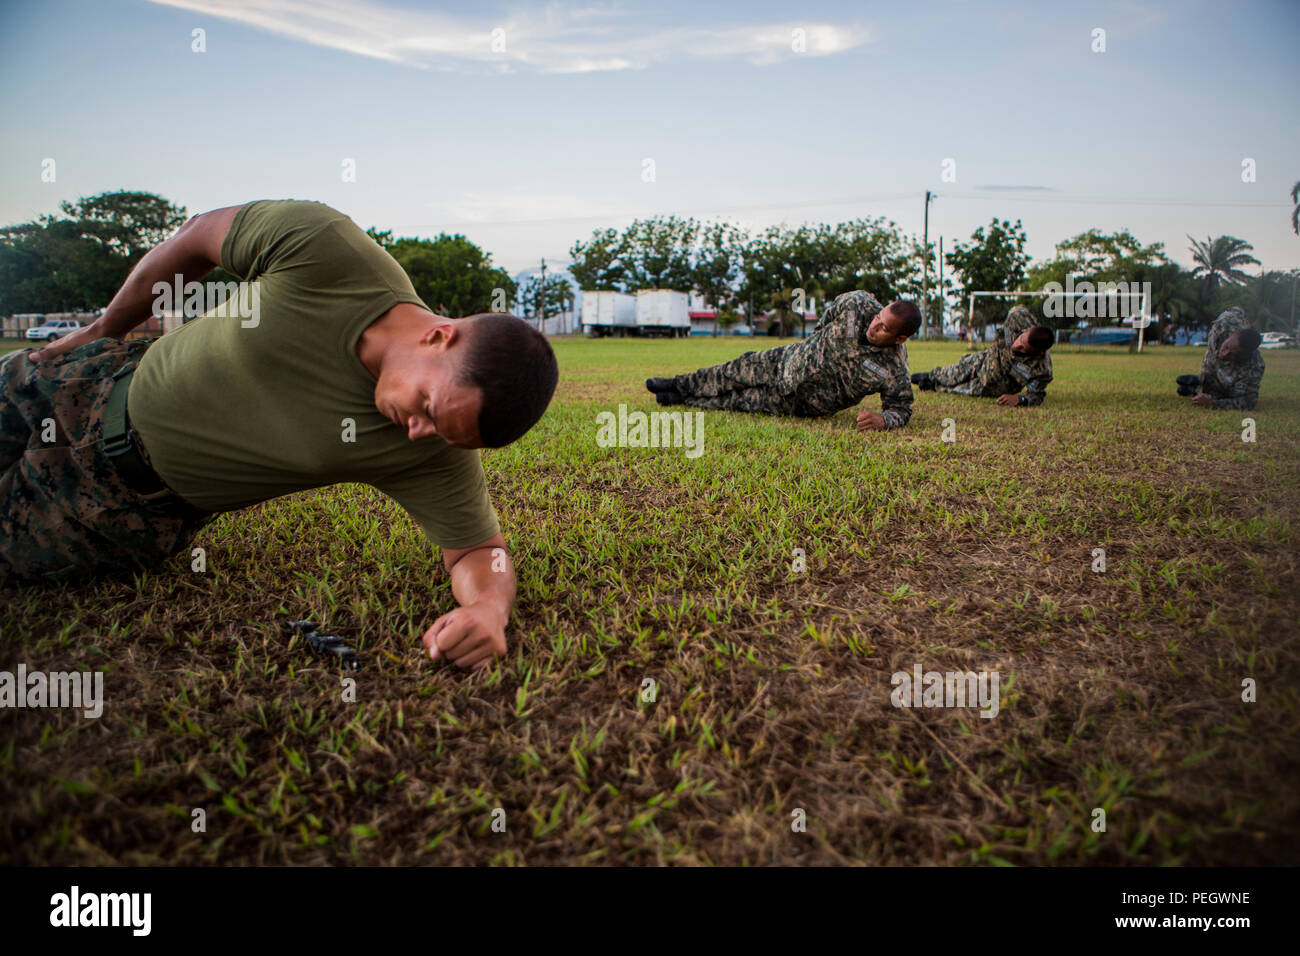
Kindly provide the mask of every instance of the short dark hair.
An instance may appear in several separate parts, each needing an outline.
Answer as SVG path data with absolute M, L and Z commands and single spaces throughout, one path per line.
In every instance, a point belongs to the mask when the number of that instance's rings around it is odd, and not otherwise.
M 1242 351 L 1246 354 L 1250 354 L 1256 351 L 1259 347 L 1262 341 L 1262 336 L 1255 329 L 1248 328 L 1238 330 L 1237 335 Z
M 503 447 L 523 436 L 543 415 L 553 395 L 558 379 L 558 366 L 552 347 L 543 334 L 522 319 L 506 313 L 482 313 L 457 321 L 460 332 L 467 335 L 459 379 L 461 384 L 478 387 L 482 397 L 478 426 L 480 441 L 487 447 Z
M 902 334 L 909 336 L 914 335 L 921 325 L 921 314 L 914 302 L 903 300 L 894 300 L 886 308 L 893 311 L 903 322 Z
M 1051 348 L 1055 341 L 1054 332 L 1046 326 L 1036 325 L 1028 330 L 1028 343 L 1035 351 L 1044 352 Z

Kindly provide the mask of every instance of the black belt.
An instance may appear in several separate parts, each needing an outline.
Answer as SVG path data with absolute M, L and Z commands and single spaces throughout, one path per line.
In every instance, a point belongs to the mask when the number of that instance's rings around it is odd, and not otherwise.
M 103 445 L 105 454 L 113 463 L 126 484 L 143 497 L 163 498 L 170 496 L 188 508 L 193 508 L 172 491 L 143 458 L 138 433 L 131 425 L 127 411 L 127 395 L 134 368 L 126 368 L 114 375 L 111 390 L 104 414 Z

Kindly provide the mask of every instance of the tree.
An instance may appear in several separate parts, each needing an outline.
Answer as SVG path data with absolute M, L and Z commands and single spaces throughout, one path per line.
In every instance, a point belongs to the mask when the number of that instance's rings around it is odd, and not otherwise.
M 1191 273 L 1174 263 L 1165 263 L 1153 267 L 1140 279 L 1151 283 L 1149 310 L 1150 318 L 1163 326 L 1178 327 L 1197 324 L 1198 317 L 1196 295 Z
M 693 282 L 705 301 L 715 312 L 714 335 L 718 334 L 724 308 L 731 304 L 736 297 L 735 285 L 742 268 L 746 246 L 746 234 L 728 222 L 706 223 L 698 231 L 698 242 L 694 253 Z
M 1057 258 L 1068 262 L 1075 273 L 1084 273 L 1094 281 L 1134 281 L 1134 273 L 1140 268 L 1169 262 L 1162 242 L 1145 246 L 1127 229 L 1109 235 L 1093 228 L 1056 245 Z
M 1036 291 L 1054 283 L 1068 289 L 1070 277 L 1095 287 L 1104 283 L 1123 283 L 1131 291 L 1158 276 L 1167 285 L 1172 274 L 1159 271 L 1170 264 L 1162 243 L 1144 245 L 1126 229 L 1110 235 L 1094 228 L 1057 244 L 1054 259 L 1033 265 L 1028 271 L 1025 284 Z M 1071 328 L 1077 323 L 1076 310 L 1065 306 L 1083 303 L 1100 306 L 1095 300 L 1090 303 L 1078 297 L 1060 300 L 1050 304 L 1060 308 L 1049 308 L 1048 297 L 1039 297 L 1029 303 L 1031 309 L 1042 314 L 1044 323 L 1055 328 Z M 1138 306 L 1137 299 L 1117 300 L 1115 305 L 1132 313 Z M 1090 308 L 1091 318 L 1105 315 L 1101 308 Z
M 1254 247 L 1244 240 L 1230 236 L 1208 237 L 1204 243 L 1199 242 L 1188 235 L 1195 265 L 1192 274 L 1193 278 L 1200 281 L 1198 325 L 1208 324 L 1216 291 L 1223 285 L 1239 286 L 1244 285 L 1249 276 L 1240 268 L 1249 265 L 1260 265 L 1259 260 L 1249 254 Z
M 621 291 L 625 288 L 626 270 L 622 259 L 623 243 L 615 228 L 594 229 L 591 238 L 585 242 L 579 241 L 574 243 L 569 252 L 572 263 L 569 267 L 569 271 L 581 289 L 596 291 Z
M 963 297 L 967 299 L 972 291 L 1012 291 L 1018 289 L 1025 277 L 1028 258 L 1024 250 L 1027 239 L 1021 222 L 998 221 L 995 217 L 991 222 L 986 233 L 984 227 L 978 227 L 972 234 L 969 243 L 958 243 L 953 251 L 946 256 L 947 263 L 959 274 Z M 986 300 L 975 305 L 975 322 L 981 336 L 988 322 L 1002 316 L 1005 312 L 1000 301 Z
M 823 278 L 829 274 L 833 262 L 832 237 L 830 227 L 822 225 L 815 228 L 805 225 L 794 229 L 776 224 L 750 240 L 744 256 L 745 264 L 741 295 L 745 300 L 757 302 L 763 308 L 771 307 L 776 310 L 779 335 L 787 336 L 793 315 L 799 314 L 802 327 L 802 313 L 811 307 L 812 300 L 821 296 Z
M 1203 279 L 1208 293 L 1212 294 L 1221 284 L 1243 285 L 1248 277 L 1240 268 L 1249 265 L 1260 265 L 1259 260 L 1250 254 L 1254 247 L 1244 240 L 1230 236 L 1222 236 L 1212 239 L 1208 237 L 1203 244 L 1189 236 L 1195 267 L 1192 275 L 1198 279 Z
M 43 215 L 35 221 L 0 228 L 0 313 L 95 310 L 109 303 L 136 263 L 149 249 L 163 241 L 185 221 L 185 210 L 152 193 L 120 191 L 100 194 L 60 204 L 62 215 Z
M 625 291 L 633 292 L 645 289 L 667 289 L 686 292 L 692 291 L 694 278 L 693 257 L 699 226 L 695 219 L 684 219 L 674 216 L 661 216 L 643 220 L 635 220 L 625 231 L 620 243 L 618 257 L 623 266 Z
M 92 311 L 107 304 L 125 280 L 132 266 L 131 259 L 114 252 L 104 244 L 87 239 L 78 223 L 47 216 L 38 221 L 6 228 L 0 232 L 0 312 Z
M 1300 270 L 1294 269 L 1287 271 L 1269 271 L 1257 277 L 1248 277 L 1241 286 L 1220 286 L 1210 303 L 1209 316 L 1216 316 L 1229 307 L 1238 306 L 1244 310 L 1252 325 L 1260 331 L 1284 331 L 1293 332 L 1293 298 L 1300 275 Z
M 635 221 L 620 235 L 612 228 L 594 230 L 589 240 L 577 242 L 569 250 L 573 263 L 569 270 L 582 289 L 632 292 L 655 288 L 699 292 L 718 317 L 714 332 L 725 322 L 730 310 L 745 304 L 776 308 L 782 336 L 795 313 L 812 311 L 816 300 L 826 301 L 844 292 L 866 288 L 884 302 L 920 291 L 921 260 L 915 242 L 899 233 L 894 223 L 881 219 L 861 219 L 834 225 L 773 226 L 753 238 L 733 224 L 667 216 Z
M 1296 182 L 1291 191 L 1291 199 L 1294 205 L 1292 216 L 1292 220 L 1293 232 L 1300 236 L 1300 182 Z
M 866 218 L 830 225 L 772 226 L 750 241 L 746 253 L 740 297 L 774 307 L 783 337 L 790 321 L 796 315 L 812 310 L 816 300 L 825 304 L 844 293 L 860 289 L 869 291 L 885 305 L 899 297 L 920 295 L 921 287 L 919 244 L 900 233 L 894 223 L 882 218 Z
M 543 321 L 571 311 L 574 303 L 574 288 L 567 279 L 559 275 L 551 275 L 545 279 L 545 305 Z M 530 275 L 524 282 L 519 294 L 519 309 L 522 317 L 536 320 L 541 301 L 542 283 L 540 275 Z
M 92 311 L 107 304 L 125 280 L 131 266 L 130 261 L 98 243 L 87 240 L 76 223 L 45 216 L 43 221 L 21 224 L 0 230 L 0 311 L 6 314 L 72 311 Z
M 366 228 L 366 234 L 385 250 L 389 250 L 394 243 L 392 230 L 380 231 L 375 227 Z
M 871 292 L 883 305 L 902 297 L 919 298 L 922 292 L 922 252 L 920 244 L 905 237 L 893 222 L 879 217 L 846 221 L 835 226 L 829 236 L 828 272 L 822 282 L 822 291 L 827 302 L 844 293 L 861 289 Z
M 461 235 L 441 234 L 433 240 L 404 238 L 392 242 L 388 250 L 406 273 L 420 298 L 436 312 L 453 317 L 461 317 L 492 310 L 494 294 L 500 291 L 507 302 L 515 298 L 517 285 L 505 271 L 492 265 L 491 257 Z
M 60 208 L 67 220 L 76 223 L 82 235 L 129 259 L 136 259 L 171 236 L 186 220 L 185 207 L 177 206 L 155 194 L 145 192 L 115 191 L 82 198 L 74 202 L 61 202 Z

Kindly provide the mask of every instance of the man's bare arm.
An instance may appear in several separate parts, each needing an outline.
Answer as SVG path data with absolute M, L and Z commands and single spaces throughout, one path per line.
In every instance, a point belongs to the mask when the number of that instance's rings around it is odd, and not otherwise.
M 176 234 L 153 249 L 142 258 L 98 321 L 104 336 L 119 338 L 151 316 L 151 305 L 157 297 L 152 287 L 158 282 L 172 283 L 177 274 L 182 275 L 185 282 L 201 279 L 220 263 L 221 247 L 235 215 L 242 206 L 232 206 L 211 211 L 192 218 L 185 223 Z
M 201 279 L 220 263 L 221 247 L 240 205 L 219 209 L 191 218 L 171 237 L 148 252 L 135 267 L 102 315 L 85 328 L 57 340 L 32 355 L 32 359 L 47 359 L 99 338 L 122 338 L 132 329 L 150 317 L 155 299 L 154 285 L 159 282 L 173 283 L 179 273 L 185 282 Z
M 514 569 L 501 533 L 486 541 L 467 549 L 444 549 L 444 563 L 452 577 L 452 591 L 460 606 L 437 620 L 424 634 L 423 642 L 431 657 L 445 656 L 460 667 L 485 666 L 493 656 L 506 654 L 505 632 L 516 593 Z

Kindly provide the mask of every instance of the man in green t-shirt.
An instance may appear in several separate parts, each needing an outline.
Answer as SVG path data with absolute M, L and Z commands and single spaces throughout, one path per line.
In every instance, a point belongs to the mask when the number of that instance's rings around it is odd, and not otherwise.
M 508 445 L 537 423 L 551 399 L 559 375 L 554 354 L 544 336 L 517 317 L 492 312 L 457 320 L 435 314 L 420 300 L 399 264 L 344 214 L 314 201 L 260 201 L 198 215 L 142 259 L 103 314 L 90 326 L 39 350 L 12 353 L 0 365 L 0 583 L 70 579 L 155 563 L 182 550 L 211 516 L 295 492 L 345 482 L 366 482 L 394 498 L 442 550 L 459 608 L 435 621 L 422 638 L 431 655 L 473 667 L 505 652 L 504 632 L 515 594 L 514 573 L 486 487 L 478 448 Z M 121 341 L 127 332 L 150 316 L 161 293 L 201 278 L 218 265 L 243 280 L 239 297 L 151 343 Z

